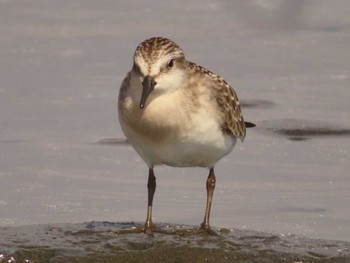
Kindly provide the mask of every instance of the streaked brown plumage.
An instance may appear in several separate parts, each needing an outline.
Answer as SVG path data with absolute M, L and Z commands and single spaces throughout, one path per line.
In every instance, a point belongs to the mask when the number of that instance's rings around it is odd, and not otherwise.
M 237 139 L 245 140 L 246 129 L 237 95 L 233 89 L 223 78 L 200 66 L 186 60 L 182 49 L 174 42 L 166 38 L 156 37 L 143 41 L 135 50 L 133 67 L 122 83 L 119 95 L 118 104 L 119 120 L 122 128 L 128 140 L 149 167 L 149 178 L 148 185 L 149 193 L 147 218 L 144 229 L 145 231 L 154 230 L 152 222 L 152 205 L 155 186 L 154 166 L 163 164 L 178 167 L 188 167 L 195 166 L 206 167 L 210 170 L 207 182 L 207 207 L 202 228 L 209 230 L 209 218 L 213 192 L 215 187 L 215 181 L 214 166 L 219 160 L 232 151 Z
M 203 67 L 189 61 L 189 68 L 198 73 L 202 75 L 206 75 L 211 77 L 214 83 L 211 87 L 215 95 L 214 95 L 217 102 L 218 107 L 223 113 L 223 117 L 221 125 L 223 131 L 230 135 L 235 136 L 239 138 L 243 141 L 246 135 L 246 131 L 244 119 L 241 110 L 239 101 L 236 93 L 232 87 L 220 76 L 215 74 L 209 70 Z

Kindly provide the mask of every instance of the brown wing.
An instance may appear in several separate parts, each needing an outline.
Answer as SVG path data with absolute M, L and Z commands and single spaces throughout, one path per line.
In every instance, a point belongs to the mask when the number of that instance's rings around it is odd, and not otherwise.
M 221 84 L 215 89 L 217 90 L 216 95 L 216 100 L 220 109 L 224 113 L 224 117 L 222 125 L 222 130 L 228 134 L 231 134 L 239 138 L 243 141 L 245 137 L 246 133 L 246 129 L 244 120 L 237 95 L 233 88 L 228 85 L 227 82 L 220 77 L 218 77 L 218 82 Z
M 201 74 L 205 75 L 210 76 L 214 83 L 215 83 L 212 87 L 215 99 L 219 108 L 222 113 L 222 122 L 221 127 L 224 133 L 230 134 L 239 138 L 243 141 L 246 133 L 246 129 L 241 109 L 237 95 L 233 88 L 221 77 L 215 74 L 209 70 L 189 61 L 190 68 L 194 69 Z
M 219 108 L 223 114 L 222 122 L 221 127 L 224 133 L 235 136 L 239 138 L 243 141 L 245 137 L 246 133 L 246 128 L 243 116 L 241 110 L 239 101 L 236 93 L 232 87 L 221 77 L 208 70 L 205 68 L 195 64 L 196 63 L 189 62 L 189 66 L 196 71 L 203 75 L 210 76 L 213 81 L 212 89 Z

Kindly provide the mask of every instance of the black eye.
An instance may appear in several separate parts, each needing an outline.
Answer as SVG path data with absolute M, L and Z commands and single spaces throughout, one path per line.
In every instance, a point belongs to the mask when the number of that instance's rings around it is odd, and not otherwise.
M 167 65 L 168 68 L 172 68 L 174 64 L 174 59 L 170 59 Z

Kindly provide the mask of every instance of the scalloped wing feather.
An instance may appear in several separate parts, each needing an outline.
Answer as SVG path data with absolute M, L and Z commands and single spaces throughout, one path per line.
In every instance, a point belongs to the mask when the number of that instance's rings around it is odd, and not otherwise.
M 221 77 L 215 74 L 209 70 L 194 63 L 190 62 L 190 67 L 201 73 L 211 77 L 211 79 L 216 83 L 212 87 L 213 91 L 218 107 L 222 113 L 222 120 L 221 127 L 222 131 L 227 134 L 235 136 L 239 138 L 243 141 L 245 137 L 246 133 L 246 129 L 244 119 L 242 114 L 238 97 L 236 93 L 232 87 Z

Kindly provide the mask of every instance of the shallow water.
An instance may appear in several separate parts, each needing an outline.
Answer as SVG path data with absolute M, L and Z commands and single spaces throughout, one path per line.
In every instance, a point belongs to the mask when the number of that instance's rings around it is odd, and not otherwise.
M 300 238 L 294 235 L 276 235 L 258 232 L 214 228 L 212 233 L 201 232 L 195 229 L 195 233 L 183 231 L 194 227 L 175 225 L 157 225 L 159 229 L 170 232 L 149 234 L 137 233 L 118 233 L 118 231 L 132 230 L 142 225 L 130 223 L 90 222 L 83 224 L 68 224 L 44 225 L 0 228 L 0 263 L 13 262 L 19 263 L 30 262 L 36 263 L 45 262 L 148 262 L 337 262 L 348 262 L 350 258 L 350 243 L 346 242 Z

